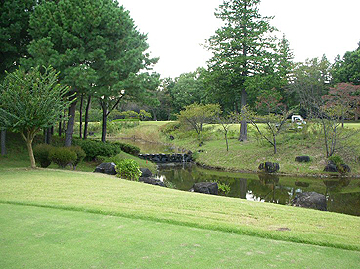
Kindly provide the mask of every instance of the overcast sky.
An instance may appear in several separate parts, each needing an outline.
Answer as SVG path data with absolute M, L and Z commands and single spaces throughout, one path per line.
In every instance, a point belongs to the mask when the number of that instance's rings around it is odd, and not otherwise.
M 169 77 L 175 78 L 182 73 L 194 71 L 197 67 L 206 66 L 206 61 L 211 57 L 211 53 L 201 46 L 215 31 L 221 25 L 221 21 L 215 18 L 214 11 L 223 1 L 219 0 L 118 0 L 120 4 L 130 11 L 130 15 L 134 20 L 140 32 L 148 34 L 148 42 L 153 57 L 161 57 L 154 70 L 161 74 L 162 78 Z M 325 53 L 331 62 L 338 53 L 342 56 L 347 51 L 355 50 L 360 39 L 360 25 L 359 20 L 360 0 L 262 0 L 260 6 L 260 13 L 264 16 L 275 16 L 271 23 L 281 32 L 285 34 L 295 55 L 295 61 L 303 61 L 307 58 L 320 57 Z

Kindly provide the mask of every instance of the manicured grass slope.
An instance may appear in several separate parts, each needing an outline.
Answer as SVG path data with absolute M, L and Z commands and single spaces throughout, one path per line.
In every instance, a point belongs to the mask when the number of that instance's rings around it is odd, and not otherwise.
M 360 250 L 359 217 L 272 204 L 259 203 L 233 198 L 213 196 L 179 191 L 120 179 L 115 177 L 98 174 L 45 169 L 30 170 L 18 169 L 3 170 L 0 176 L 0 202 L 42 206 L 100 213 L 107 215 L 120 216 L 168 223 L 213 230 L 260 236 L 269 238 L 349 249 Z
M 272 268 L 356 268 L 360 262 L 359 252 L 339 249 L 272 240 L 237 234 L 206 230 L 149 221 L 81 212 L 26 206 L 0 204 L 0 239 L 2 243 L 0 250 L 0 268 Z

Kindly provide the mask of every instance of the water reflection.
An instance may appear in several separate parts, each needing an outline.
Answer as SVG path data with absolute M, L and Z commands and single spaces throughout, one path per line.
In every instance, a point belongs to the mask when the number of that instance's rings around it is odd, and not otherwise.
M 327 197 L 327 206 L 329 211 L 342 213 L 360 216 L 360 180 L 347 178 L 334 179 L 308 178 L 280 177 L 267 174 L 250 174 L 221 172 L 203 169 L 195 165 L 185 165 L 175 167 L 164 166 L 159 168 L 159 175 L 177 189 L 187 191 L 192 187 L 194 183 L 206 181 L 216 181 L 229 186 L 230 190 L 227 196 L 262 202 L 269 202 L 281 204 L 290 204 L 298 192 L 310 192 L 312 191 L 323 194 Z

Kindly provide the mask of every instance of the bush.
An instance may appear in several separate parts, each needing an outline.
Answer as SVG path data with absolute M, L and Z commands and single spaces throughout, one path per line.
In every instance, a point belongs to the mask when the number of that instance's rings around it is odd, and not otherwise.
M 80 146 L 85 152 L 87 161 L 88 160 L 93 160 L 98 156 L 110 157 L 115 155 L 119 153 L 121 149 L 119 146 L 114 143 L 97 141 L 88 139 L 87 140 L 83 140 L 77 139 L 79 140 L 74 140 L 74 144 Z
M 52 162 L 53 162 L 59 165 L 59 167 L 64 168 L 65 168 L 67 164 L 72 164 L 76 161 L 77 157 L 76 153 L 73 151 L 68 147 L 55 147 L 51 149 L 49 156 Z
M 50 154 L 50 152 L 53 148 L 53 146 L 46 144 L 39 144 L 35 146 L 33 152 L 34 150 L 34 155 L 36 162 L 40 164 L 40 166 L 44 168 L 48 167 L 51 163 Z
M 137 162 L 131 159 L 124 159 L 115 163 L 116 165 L 117 176 L 123 178 L 127 179 L 132 180 L 138 181 L 140 176 L 141 176 L 141 173 L 139 165 Z
M 135 156 L 138 156 L 140 152 L 140 148 L 136 146 L 124 143 L 117 142 L 113 142 L 113 144 L 119 147 L 120 147 L 121 151 L 122 151 Z
M 74 152 L 75 152 L 77 157 L 75 161 L 73 162 L 72 163 L 74 170 L 75 170 L 77 165 L 86 157 L 86 154 L 84 150 L 79 146 L 74 146 L 70 147 L 70 150 Z

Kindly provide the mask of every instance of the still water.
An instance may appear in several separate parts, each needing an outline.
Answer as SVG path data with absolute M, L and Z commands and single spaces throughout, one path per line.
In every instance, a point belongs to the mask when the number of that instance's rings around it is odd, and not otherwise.
M 171 186 L 177 189 L 187 191 L 197 182 L 214 181 L 227 185 L 230 189 L 228 193 L 222 195 L 255 201 L 264 202 L 269 202 L 281 204 L 290 204 L 297 193 L 306 192 L 315 192 L 326 195 L 327 201 L 327 207 L 328 211 L 360 216 L 360 179 L 346 178 L 313 178 L 307 177 L 303 178 L 297 177 L 278 176 L 259 174 L 252 174 L 221 172 L 202 168 L 198 166 L 189 164 L 185 164 L 178 166 L 168 165 L 159 167 L 158 173 L 158 177 L 170 183 Z M 120 141 L 140 147 L 142 153 L 162 153 L 181 152 L 182 149 L 156 144 L 146 143 L 129 140 Z

